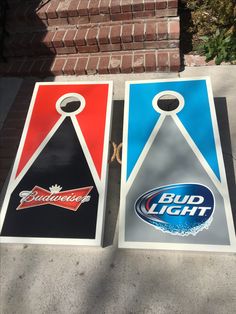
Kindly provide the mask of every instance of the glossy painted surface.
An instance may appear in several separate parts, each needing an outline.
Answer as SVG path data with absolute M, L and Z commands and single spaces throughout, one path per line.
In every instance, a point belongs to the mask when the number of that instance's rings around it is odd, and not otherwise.
M 119 243 L 120 247 L 133 248 L 148 248 L 217 251 L 236 251 L 236 240 L 220 141 L 211 86 L 209 78 L 196 78 L 150 81 L 126 82 L 126 93 L 123 132 L 123 144 L 121 189 Z M 174 99 L 178 101 L 178 106 L 170 106 L 165 109 L 158 105 L 164 95 L 168 99 Z M 180 198 L 185 201 L 179 203 Z
M 49 243 L 56 243 L 100 245 L 102 240 L 102 235 L 107 183 L 107 163 L 111 113 L 111 98 L 112 86 L 109 82 L 100 83 L 54 84 L 38 83 L 35 88 L 22 137 L 4 203 L 1 219 L 1 241 L 6 242 Z M 73 99 L 78 102 L 78 108 L 71 112 L 67 112 L 62 105 Z

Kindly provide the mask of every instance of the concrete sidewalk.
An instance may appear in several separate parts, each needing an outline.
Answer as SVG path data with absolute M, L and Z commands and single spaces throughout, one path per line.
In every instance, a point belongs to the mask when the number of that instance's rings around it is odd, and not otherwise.
M 56 313 L 64 314 L 91 313 L 124 314 L 128 313 L 183 314 L 231 314 L 235 313 L 236 303 L 236 254 L 222 254 L 166 251 L 134 250 L 117 249 L 117 222 L 119 205 L 120 173 L 120 166 L 113 162 L 110 167 L 108 195 L 104 239 L 104 248 L 72 247 L 32 245 L 1 245 L 1 288 L 0 313 L 7 314 Z M 179 77 L 211 76 L 224 155 L 231 197 L 232 207 L 236 212 L 235 174 L 236 170 L 236 121 L 235 98 L 236 66 L 214 66 L 210 67 L 186 68 Z M 177 74 L 161 74 L 153 73 L 148 74 L 114 75 L 48 78 L 49 81 L 114 80 L 114 100 L 124 100 L 124 80 L 152 79 L 177 77 Z M 115 101 L 112 128 L 112 141 L 121 142 L 122 136 L 123 101 Z M 1 79 L 3 85 L 5 79 Z

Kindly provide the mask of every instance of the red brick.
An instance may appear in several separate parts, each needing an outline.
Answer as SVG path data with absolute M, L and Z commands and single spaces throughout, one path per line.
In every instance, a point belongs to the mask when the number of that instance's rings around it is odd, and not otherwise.
M 67 17 L 68 15 L 68 10 L 70 3 L 69 1 L 62 1 L 58 4 L 60 5 L 58 6 L 56 11 L 57 11 L 58 18 L 59 17 Z
M 168 52 L 158 52 L 158 69 L 161 71 L 165 71 L 169 70 L 169 61 Z
M 133 0 L 132 6 L 132 10 L 135 11 L 142 11 L 144 9 L 143 2 L 139 0 Z
M 88 10 L 89 14 L 96 15 L 100 14 L 99 13 L 99 6 L 98 8 L 99 2 L 101 0 L 91 0 L 89 1 L 88 2 Z
M 47 19 L 47 17 L 46 12 L 49 6 L 50 6 L 50 2 L 46 4 L 39 9 L 36 13 L 36 14 L 39 18 L 40 19 Z
M 77 61 L 77 58 L 68 58 L 66 61 L 66 62 L 63 69 L 63 73 L 66 75 L 74 75 L 75 73 L 74 69 Z
M 180 57 L 179 52 L 169 52 L 170 68 L 171 71 L 177 71 L 175 72 L 179 71 L 180 67 Z
M 144 42 L 133 42 L 129 43 L 122 43 L 122 50 L 139 50 L 144 48 Z
M 164 49 L 171 48 L 170 42 L 168 40 L 164 40 L 162 41 L 150 41 L 144 42 L 144 48 L 147 49 Z
M 55 48 L 57 54 L 73 54 L 77 53 L 76 47 L 57 47 L 59 48 Z
M 145 56 L 145 71 L 149 72 L 153 72 L 156 71 L 156 56 L 155 52 L 151 53 L 146 53 Z
M 144 67 L 144 54 L 134 54 L 133 61 L 133 69 L 134 73 L 140 73 L 144 72 L 145 68 Z
M 70 25 L 83 24 L 89 23 L 89 17 L 87 16 L 78 16 L 74 17 L 68 17 L 68 22 Z
M 132 13 L 130 12 L 126 12 L 128 13 L 120 13 L 112 14 L 111 16 L 111 20 L 114 21 L 129 20 L 133 19 L 132 18 Z
M 156 40 L 157 37 L 156 32 L 156 23 L 154 22 L 150 23 L 147 23 L 146 26 L 145 38 L 147 41 L 151 41 Z
M 122 26 L 122 30 L 121 39 L 123 43 L 128 42 L 132 42 L 133 40 L 133 36 L 132 38 L 133 32 L 133 24 L 127 24 Z
M 109 73 L 114 74 L 120 73 L 121 63 L 121 55 L 117 56 L 111 56 L 110 60 L 109 69 Z
M 59 4 L 57 1 L 51 1 L 49 7 L 47 9 L 46 14 L 48 19 L 53 19 L 58 17 L 56 10 Z
M 22 66 L 20 70 L 20 74 L 23 75 L 27 75 L 31 73 L 31 69 L 33 65 L 34 61 L 34 59 L 29 59 L 25 61 Z
M 68 29 L 64 38 L 64 44 L 67 48 L 68 47 L 74 46 L 74 40 L 73 40 L 75 37 L 76 32 L 78 32 L 74 29 L 75 30 L 69 29 L 69 31 Z
M 156 1 L 156 9 L 158 10 L 162 9 L 166 9 L 167 7 L 167 2 L 165 1 Z
M 100 44 L 108 44 L 109 42 L 110 27 L 102 27 L 104 26 L 100 27 L 98 38 L 99 45 Z
M 133 12 L 133 18 L 136 19 L 142 19 L 152 17 L 156 16 L 155 15 L 155 11 L 139 11 L 137 12 Z
M 31 74 L 34 75 L 39 75 L 41 73 L 41 69 L 44 63 L 44 60 L 42 59 L 40 60 L 35 60 L 35 61 L 31 69 Z
M 78 15 L 78 11 L 77 9 L 79 4 L 79 0 L 72 0 L 70 3 L 67 13 L 69 14 L 67 15 L 73 17 Z
M 110 15 L 108 14 L 102 14 L 98 15 L 91 15 L 89 19 L 90 19 L 90 23 L 99 23 L 106 22 L 110 21 Z
M 95 45 L 97 44 L 97 40 L 98 28 L 90 28 L 87 33 L 86 40 L 87 44 L 90 45 Z
M 123 55 L 122 57 L 121 72 L 122 73 L 131 73 L 132 71 L 132 60 L 133 56 L 131 55 Z
M 121 7 L 121 11 L 124 12 L 132 12 L 132 0 L 122 0 Z
M 168 0 L 168 8 L 177 8 L 178 6 L 178 0 Z
M 155 0 L 146 0 L 148 1 L 144 1 L 144 6 L 145 10 L 155 10 Z
M 138 24 L 135 24 L 134 27 L 134 41 L 143 41 L 144 39 L 144 24 L 142 23 Z
M 102 13 L 109 14 L 109 8 L 110 0 L 101 0 L 100 5 L 100 14 Z
M 13 56 L 17 56 L 20 57 L 28 55 L 28 52 L 26 48 L 17 48 L 19 49 L 15 49 L 13 53 L 14 53 Z
M 65 58 L 57 58 L 59 59 L 55 59 L 55 61 L 52 67 L 52 70 L 51 70 L 54 75 L 62 75 L 63 73 L 63 71 L 62 70 L 65 64 L 66 60 Z
M 12 74 L 10 75 L 19 75 L 19 73 L 24 62 L 24 59 L 20 61 L 16 60 L 15 62 L 15 59 L 13 63 L 12 61 L 11 67 L 10 67 L 8 72 Z
M 121 49 L 121 45 L 119 44 L 103 44 L 105 45 L 100 45 L 99 47 L 101 52 L 116 51 L 120 51 Z
M 48 75 L 52 74 L 52 68 L 54 64 L 54 63 L 53 59 L 47 59 L 43 62 L 45 63 L 42 65 L 41 71 L 44 75 Z
M 56 26 L 63 25 L 67 24 L 67 18 L 59 18 L 55 19 L 48 19 L 48 25 L 51 26 Z
M 88 46 L 78 46 L 78 51 L 81 53 L 94 53 L 99 51 L 98 46 L 96 45 L 92 45 Z
M 86 38 L 87 29 L 78 29 L 78 30 L 75 36 L 74 41 L 77 47 L 78 46 L 82 46 L 86 45 L 85 36 Z
M 179 21 L 170 21 L 169 24 L 169 36 L 167 36 L 171 39 L 179 39 L 180 28 L 179 27 Z
M 121 37 L 120 39 L 121 31 L 121 26 L 117 25 L 111 27 L 110 38 L 111 43 L 120 43 L 121 39 L 120 41 Z
M 80 16 L 83 15 L 88 15 L 88 0 L 80 0 L 80 1 L 79 5 L 77 9 Z
M 60 30 L 56 32 L 53 38 L 52 43 L 55 48 L 58 47 L 62 47 L 64 46 L 63 39 L 66 31 L 64 30 Z
M 158 39 L 160 40 L 169 38 L 168 37 L 168 26 L 167 22 L 159 22 L 158 25 Z
M 36 45 L 40 45 L 42 38 L 45 35 L 41 32 L 36 32 L 38 33 L 31 33 L 17 34 L 17 37 L 16 48 L 18 43 L 19 48 L 20 47 L 26 48 L 24 47 L 29 47 L 29 45 L 32 45 L 32 39 L 34 38 L 37 40 L 33 43 Z
M 86 74 L 86 68 L 88 61 L 88 57 L 80 57 L 80 59 L 79 57 L 75 67 L 75 74 L 78 75 L 82 75 Z
M 33 53 L 30 55 L 52 55 L 56 54 L 55 49 L 56 48 L 41 46 L 43 47 L 33 48 L 35 49 L 31 49 L 29 50 Z
M 86 71 L 88 75 L 95 74 L 97 73 L 98 64 L 99 60 L 99 57 L 96 56 L 92 57 L 90 55 L 87 66 Z
M 31 46 L 33 48 L 31 49 L 38 48 L 40 46 L 45 46 L 44 43 L 44 39 L 47 33 L 43 32 L 39 32 L 35 33 L 29 33 L 30 37 L 27 42 L 24 41 L 28 38 L 22 38 L 20 44 L 21 44 L 20 46 L 24 47 L 28 46 L 27 47 Z M 49 43 L 47 44 L 51 47 L 52 46 L 51 41 L 51 39 L 49 39 Z M 20 41 L 20 37 L 19 36 L 16 42 L 16 43 Z
M 99 61 L 98 68 L 98 73 L 101 74 L 105 74 L 109 73 L 108 70 L 110 59 L 110 57 L 108 56 L 101 56 Z
M 111 4 L 110 11 L 112 14 L 115 13 L 120 13 L 121 11 L 120 2 L 122 1 L 118 0 L 111 0 Z

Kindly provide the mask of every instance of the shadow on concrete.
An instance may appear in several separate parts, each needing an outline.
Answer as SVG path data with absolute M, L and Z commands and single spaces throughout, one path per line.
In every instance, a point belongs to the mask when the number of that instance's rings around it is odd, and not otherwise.
M 103 247 L 107 247 L 113 244 L 118 215 L 119 208 L 120 192 L 121 167 L 115 159 L 110 165 L 109 170 L 108 190 L 107 195 L 107 201 L 105 222 L 104 237 L 103 243 Z M 123 117 L 124 105 L 124 101 L 113 101 L 113 113 L 112 126 L 111 141 L 114 141 L 117 145 L 122 142 Z M 112 155 L 112 148 L 111 153 Z
M 232 212 L 234 220 L 234 224 L 236 224 L 236 192 L 235 194 L 236 186 L 235 181 L 234 166 L 233 161 L 235 158 L 232 153 L 232 148 L 230 134 L 228 115 L 226 97 L 216 97 L 214 99 L 215 105 L 218 124 L 220 136 L 223 155 L 225 167 L 228 186 L 231 204 Z

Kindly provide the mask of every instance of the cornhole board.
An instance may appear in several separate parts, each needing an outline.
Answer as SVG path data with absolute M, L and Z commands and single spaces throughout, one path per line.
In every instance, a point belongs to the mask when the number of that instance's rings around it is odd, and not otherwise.
M 183 250 L 212 251 L 236 251 L 236 240 L 223 159 L 210 79 L 206 78 L 191 78 L 166 80 L 126 82 L 126 86 L 123 137 L 122 169 L 119 238 L 119 246 L 126 248 L 137 248 Z M 173 107 L 171 111 L 162 105 L 164 96 L 177 100 L 177 107 Z
M 101 245 L 103 229 L 107 185 L 109 140 L 111 122 L 112 82 L 80 82 L 66 83 L 36 83 L 18 150 L 1 212 L 1 242 L 95 245 Z

